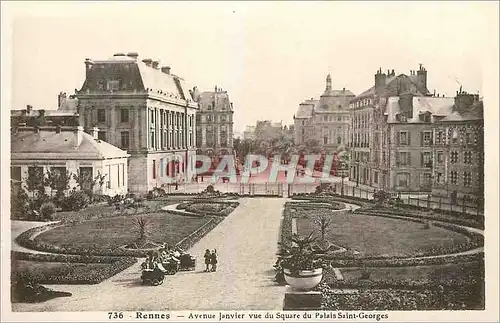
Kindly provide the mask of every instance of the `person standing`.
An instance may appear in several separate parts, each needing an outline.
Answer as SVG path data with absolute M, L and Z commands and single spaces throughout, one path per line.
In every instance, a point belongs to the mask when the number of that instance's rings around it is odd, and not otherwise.
M 210 270 L 211 258 L 211 254 L 209 249 L 206 249 L 204 256 L 205 263 L 206 267 L 205 272 L 209 272 Z
M 217 270 L 217 264 L 218 262 L 216 249 L 214 249 L 211 254 L 210 257 L 211 271 L 214 272 Z

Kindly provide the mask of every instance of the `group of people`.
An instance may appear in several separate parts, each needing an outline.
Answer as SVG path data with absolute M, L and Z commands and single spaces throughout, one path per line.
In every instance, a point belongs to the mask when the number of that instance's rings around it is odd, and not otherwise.
M 207 248 L 204 255 L 205 263 L 206 267 L 205 272 L 215 272 L 217 269 L 217 265 L 218 261 L 217 257 L 217 253 L 216 249 L 214 249 L 211 251 L 208 249 Z
M 180 263 L 180 259 L 181 255 L 185 254 L 184 250 L 178 247 L 174 248 L 170 247 L 166 244 L 164 246 L 160 247 L 157 251 L 153 251 L 149 253 L 145 261 L 142 265 L 142 269 L 153 269 L 157 268 L 165 272 L 166 271 L 162 264 L 169 262 Z

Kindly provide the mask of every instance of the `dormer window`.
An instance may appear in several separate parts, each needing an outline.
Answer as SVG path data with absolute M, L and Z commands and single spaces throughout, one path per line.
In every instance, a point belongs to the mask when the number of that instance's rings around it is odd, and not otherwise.
M 115 91 L 119 90 L 119 83 L 121 83 L 117 80 L 108 80 L 107 83 L 107 90 L 110 91 Z

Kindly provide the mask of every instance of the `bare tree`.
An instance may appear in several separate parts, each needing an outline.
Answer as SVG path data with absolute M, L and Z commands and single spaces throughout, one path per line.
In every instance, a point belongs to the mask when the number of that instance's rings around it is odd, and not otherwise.
M 322 214 L 315 217 L 314 222 L 319 228 L 321 233 L 321 237 L 322 241 L 325 241 L 325 236 L 328 231 L 331 224 L 331 218 L 325 214 Z
M 151 234 L 151 225 L 150 221 L 149 221 L 143 217 L 138 217 L 140 218 L 135 219 L 134 223 L 136 228 L 136 232 L 138 236 L 138 240 L 141 241 L 145 241 Z

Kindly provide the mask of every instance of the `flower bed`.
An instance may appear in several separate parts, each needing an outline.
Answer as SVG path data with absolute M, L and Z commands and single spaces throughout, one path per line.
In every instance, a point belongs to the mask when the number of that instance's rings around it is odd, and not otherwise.
M 367 311 L 400 310 L 472 310 L 484 309 L 484 295 L 483 290 L 480 285 L 474 285 L 472 286 L 465 286 L 453 287 L 443 290 L 438 289 L 432 290 L 398 290 L 394 289 L 380 290 L 363 290 L 356 294 L 334 294 L 329 286 L 324 286 L 320 289 L 323 295 L 322 310 L 347 310 L 354 311 L 358 310 Z
M 199 215 L 226 216 L 230 214 L 239 204 L 239 202 L 231 202 L 214 200 L 195 201 L 187 202 L 179 204 L 176 208 L 181 210 L 183 209 L 187 212 Z
M 54 262 L 44 261 L 14 260 L 12 264 L 15 275 L 19 278 L 38 283 L 51 284 L 97 284 L 115 275 L 136 263 L 137 259 L 128 257 L 119 257 L 114 260 L 109 262 L 87 262 L 83 263 L 79 262 Z

